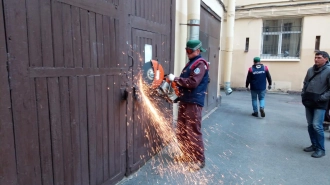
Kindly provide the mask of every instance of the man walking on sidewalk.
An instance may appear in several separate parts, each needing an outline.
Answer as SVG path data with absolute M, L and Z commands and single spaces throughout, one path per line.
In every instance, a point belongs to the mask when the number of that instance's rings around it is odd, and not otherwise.
M 313 67 L 309 68 L 305 77 L 304 82 L 304 86 L 301 94 L 302 98 L 302 102 L 305 107 L 307 123 L 308 123 L 308 131 L 312 145 L 310 147 L 304 148 L 304 152 L 315 152 L 310 156 L 317 158 L 319 158 L 325 155 L 323 122 L 325 114 L 330 97 L 330 71 L 329 56 L 327 52 L 323 51 L 320 51 L 315 54 L 314 64 Z
M 267 80 L 269 85 L 268 86 L 269 91 L 271 88 L 272 81 L 270 73 L 267 66 L 264 66 L 264 65 L 260 63 L 260 58 L 255 56 L 254 60 L 254 64 L 253 66 L 249 68 L 246 80 L 246 86 L 247 90 L 250 84 L 253 111 L 252 116 L 258 117 L 258 105 L 257 100 L 259 99 L 260 112 L 261 116 L 261 117 L 265 117 L 265 113 L 264 109 L 265 105 L 266 83 L 266 78 Z

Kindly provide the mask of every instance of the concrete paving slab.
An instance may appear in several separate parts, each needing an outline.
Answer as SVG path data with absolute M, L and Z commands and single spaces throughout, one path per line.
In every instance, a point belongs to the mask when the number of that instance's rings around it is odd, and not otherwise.
M 303 148 L 310 145 L 304 108 L 301 103 L 299 95 L 281 94 L 277 94 L 269 93 L 266 95 L 265 118 L 258 118 L 251 116 L 252 110 L 251 100 L 249 92 L 235 92 L 228 96 L 222 97 L 222 102 L 219 108 L 207 117 L 202 124 L 205 144 L 206 146 L 206 166 L 202 170 L 195 172 L 191 172 L 186 170 L 185 164 L 174 164 L 167 151 L 166 148 L 158 155 L 153 158 L 137 172 L 117 184 L 123 185 L 152 184 L 188 184 L 272 184 L 326 185 L 330 185 L 330 148 L 329 131 L 325 132 L 326 139 L 325 143 L 326 151 L 326 156 L 318 159 L 312 158 L 310 153 L 303 152 Z

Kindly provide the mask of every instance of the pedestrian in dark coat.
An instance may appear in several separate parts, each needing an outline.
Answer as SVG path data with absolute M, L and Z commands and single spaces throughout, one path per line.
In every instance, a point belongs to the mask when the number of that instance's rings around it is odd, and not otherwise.
M 306 152 L 314 152 L 311 156 L 315 158 L 319 158 L 325 155 L 324 138 L 324 132 L 323 123 L 326 111 L 330 97 L 330 69 L 329 56 L 327 52 L 323 51 L 318 51 L 320 52 L 315 53 L 314 63 L 315 63 L 312 67 L 308 69 L 307 73 L 304 80 L 304 84 L 301 95 L 302 97 L 302 102 L 305 107 L 307 123 L 308 123 L 308 131 L 312 145 L 303 149 Z

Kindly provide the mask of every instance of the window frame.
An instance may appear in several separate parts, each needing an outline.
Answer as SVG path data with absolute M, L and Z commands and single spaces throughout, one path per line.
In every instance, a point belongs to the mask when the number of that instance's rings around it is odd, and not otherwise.
M 299 54 L 301 49 L 300 45 L 301 46 L 302 33 L 303 23 L 302 18 L 282 18 L 280 19 L 265 19 L 261 20 L 263 21 L 261 37 L 261 48 L 260 55 L 262 60 L 286 60 L 295 60 L 299 59 L 300 60 L 300 53 L 299 55 L 298 57 L 288 57 L 290 58 L 282 57 L 278 57 L 278 56 L 266 58 L 263 57 L 264 45 L 264 36 L 271 35 L 278 35 L 278 42 L 277 51 L 277 55 L 281 55 L 282 53 L 283 34 L 290 34 L 290 38 L 291 36 L 291 34 L 300 34 L 299 37 L 300 37 L 299 48 Z M 265 21 L 269 21 L 270 20 L 276 20 L 280 21 L 280 27 L 279 25 L 280 30 L 278 31 L 266 32 L 263 30 L 267 27 L 264 27 L 264 25 Z M 300 20 L 301 22 L 300 27 L 300 31 L 293 31 L 291 30 L 293 26 L 292 25 L 290 31 L 287 31 L 283 29 L 288 27 L 284 25 L 289 23 L 284 23 L 285 20 L 289 20 L 287 19 L 293 19 Z

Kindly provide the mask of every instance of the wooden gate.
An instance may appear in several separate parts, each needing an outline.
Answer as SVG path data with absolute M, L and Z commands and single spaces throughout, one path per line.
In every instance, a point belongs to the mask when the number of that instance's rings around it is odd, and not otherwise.
M 2 0 L 0 2 L 0 184 L 6 184 L 10 185 L 17 184 L 15 153 L 14 144 L 15 144 L 14 137 L 12 115 L 10 97 L 10 88 L 8 80 L 8 73 L 7 68 L 8 62 L 7 57 L 6 36 L 4 23 L 3 10 L 3 4 Z
M 131 87 L 137 87 L 135 77 L 144 61 L 144 46 L 152 47 L 152 58 L 159 60 L 167 73 L 173 71 L 174 45 L 174 0 L 0 0 L 0 108 L 0 184 L 13 185 L 56 185 L 103 185 L 114 184 L 140 167 L 150 157 L 150 149 L 154 146 L 145 147 L 146 140 L 143 126 L 148 126 L 148 117 L 142 117 L 143 113 Z M 125 89 L 129 90 L 128 98 L 125 102 Z M 169 103 L 162 106 L 169 108 Z M 143 118 L 139 122 L 138 116 Z
M 174 48 L 174 23 L 175 8 L 173 6 L 175 5 L 175 1 L 169 0 L 132 0 L 131 3 L 132 7 L 130 20 L 131 28 L 132 52 L 131 50 L 132 60 L 131 58 L 133 73 L 133 86 L 138 87 L 136 79 L 140 70 L 140 67 L 150 58 L 156 60 L 164 67 L 165 74 L 169 74 L 173 70 Z M 137 99 L 132 99 L 132 104 L 128 105 L 133 107 L 129 113 L 132 117 L 131 124 L 129 124 L 128 131 L 128 166 L 127 174 L 130 174 L 135 171 L 147 161 L 154 154 L 153 147 L 155 147 L 155 143 L 150 143 L 146 136 L 145 132 L 147 128 L 152 128 L 147 131 L 152 133 L 153 137 L 158 137 L 150 124 L 150 119 L 145 111 L 145 107 L 141 107 L 141 102 L 137 101 Z M 165 108 L 170 108 L 169 104 L 164 103 L 162 106 Z
M 210 69 L 209 74 L 211 79 L 207 90 L 207 94 L 205 98 L 205 105 L 203 109 L 204 114 L 210 111 L 216 107 L 219 103 L 218 96 L 217 98 L 218 84 L 219 58 L 219 53 L 221 22 L 221 18 L 213 12 L 202 2 L 201 12 L 200 39 L 207 50 L 207 52 L 201 54 L 210 64 Z
M 123 178 L 126 168 L 126 101 L 121 101 L 121 88 L 126 87 L 126 77 L 124 72 L 128 70 L 127 60 L 123 55 L 121 49 L 125 47 L 125 28 L 128 24 L 126 18 L 128 14 L 125 10 L 125 1 L 109 0 L 2 0 L 0 28 L 1 85 L 0 90 L 1 95 L 0 164 L 0 184 L 18 184 L 22 185 L 61 184 L 76 185 L 91 184 L 111 184 Z M 8 71 L 6 67 L 8 60 Z

